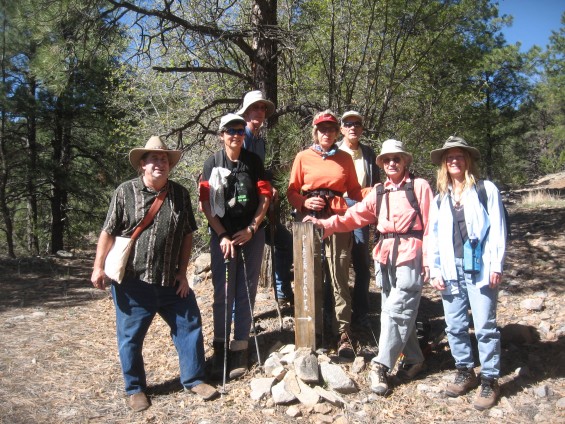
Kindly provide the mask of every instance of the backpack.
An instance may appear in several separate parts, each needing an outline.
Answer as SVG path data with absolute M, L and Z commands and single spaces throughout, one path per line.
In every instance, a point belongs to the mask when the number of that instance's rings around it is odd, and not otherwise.
M 480 203 L 482 204 L 488 215 L 489 212 L 488 207 L 488 198 L 485 187 L 484 183 L 484 179 L 479 179 L 476 185 L 476 189 Z M 511 236 L 511 227 L 510 223 L 509 214 L 504 204 L 502 204 L 505 223 L 506 229 L 506 236 L 508 240 Z M 437 201 L 436 201 L 438 209 L 439 209 L 441 202 L 442 197 L 438 197 Z
M 405 183 L 399 190 L 402 191 L 406 191 L 406 197 L 409 202 L 411 206 L 416 212 L 423 226 L 423 221 L 419 204 L 414 191 L 414 175 L 410 173 L 409 176 L 410 180 Z M 376 207 L 377 213 L 380 213 L 381 204 L 384 196 L 390 190 L 385 190 L 383 184 L 379 184 L 376 189 Z M 413 220 L 408 231 L 411 232 L 416 220 Z M 377 231 L 375 234 L 375 238 L 378 239 L 380 233 Z M 422 232 L 421 230 L 418 231 Z
M 238 160 L 237 166 L 231 172 L 227 179 L 227 186 L 224 190 L 225 210 L 227 217 L 235 219 L 253 215 L 257 209 L 258 205 L 258 200 L 256 184 L 248 173 L 246 167 Z M 215 153 L 214 159 L 216 164 L 222 164 L 223 167 L 227 168 L 226 159 L 224 149 Z

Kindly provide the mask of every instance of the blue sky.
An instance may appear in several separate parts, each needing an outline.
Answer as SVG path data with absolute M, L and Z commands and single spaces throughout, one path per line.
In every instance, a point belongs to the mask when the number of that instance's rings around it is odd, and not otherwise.
M 534 44 L 539 46 L 545 50 L 547 44 L 552 30 L 557 31 L 561 25 L 560 20 L 562 15 L 565 10 L 565 0 L 498 0 L 500 15 L 512 15 L 514 19 L 512 27 L 506 28 L 503 32 L 508 44 L 514 44 L 519 41 L 522 43 L 521 50 L 524 52 L 530 49 Z

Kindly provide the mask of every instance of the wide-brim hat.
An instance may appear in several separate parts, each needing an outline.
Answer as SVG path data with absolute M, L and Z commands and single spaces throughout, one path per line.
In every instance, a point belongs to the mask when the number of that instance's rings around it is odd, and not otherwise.
M 141 158 L 145 153 L 150 152 L 163 152 L 167 153 L 168 158 L 169 162 L 169 168 L 171 169 L 179 162 L 182 152 L 181 150 L 177 150 L 169 149 L 162 139 L 158 136 L 151 136 L 147 142 L 144 148 L 136 148 L 132 149 L 129 153 L 129 157 L 130 163 L 134 169 L 138 169 Z
M 363 124 L 364 120 L 364 117 L 359 112 L 351 110 L 344 113 L 341 118 L 342 125 L 346 118 L 351 117 L 355 117 L 359 119 L 362 124 Z
M 275 109 L 274 103 L 269 100 L 265 98 L 264 94 L 259 90 L 254 90 L 256 91 L 251 91 L 245 94 L 243 101 L 243 105 L 239 111 L 235 112 L 239 115 L 244 115 L 247 110 L 252 104 L 257 103 L 264 103 L 267 108 L 266 114 L 266 118 L 270 117 L 274 113 Z
M 402 142 L 398 140 L 393 139 L 389 139 L 384 141 L 382 145 L 380 154 L 376 158 L 377 165 L 382 168 L 384 167 L 382 157 L 386 155 L 395 153 L 404 155 L 406 158 L 406 166 L 409 166 L 412 162 L 413 158 L 411 154 L 404 150 L 404 147 Z
M 479 150 L 469 145 L 463 138 L 454 136 L 450 136 L 445 142 L 442 148 L 433 150 L 431 151 L 430 156 L 432 163 L 436 165 L 441 165 L 442 157 L 444 152 L 452 148 L 460 148 L 466 150 L 471 156 L 475 160 L 480 160 L 480 154 Z
M 246 123 L 245 119 L 241 116 L 237 114 L 231 113 L 229 113 L 225 115 L 220 119 L 219 129 L 220 131 L 225 128 L 227 128 L 229 124 L 237 123 L 241 124 L 246 125 Z

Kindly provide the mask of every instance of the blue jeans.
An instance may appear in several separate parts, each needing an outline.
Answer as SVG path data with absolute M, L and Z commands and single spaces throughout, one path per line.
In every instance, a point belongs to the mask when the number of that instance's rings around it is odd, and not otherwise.
M 252 309 L 254 305 L 265 243 L 264 229 L 260 228 L 250 240 L 237 250 L 238 254 L 226 264 L 221 251 L 217 235 L 212 231 L 210 246 L 212 274 L 212 280 L 214 288 L 213 316 L 214 322 L 214 341 L 220 341 L 229 340 L 232 318 L 234 323 L 234 340 L 247 342 L 251 325 Z M 228 322 L 225 321 L 226 301 L 225 293 L 226 289 L 226 266 L 228 267 L 227 273 L 228 279 L 227 313 Z M 247 288 L 249 288 L 251 303 L 251 309 L 249 303 Z M 226 336 L 226 327 L 229 331 Z M 245 263 L 242 257 L 245 256 Z
M 498 378 L 500 373 L 500 333 L 497 328 L 496 321 L 496 312 L 498 289 L 492 289 L 488 286 L 478 288 L 475 283 L 473 275 L 464 273 L 462 267 L 462 259 L 455 258 L 458 281 L 447 281 L 448 288 L 452 294 L 442 294 L 443 305 L 446 319 L 448 340 L 457 368 L 470 368 L 475 366 L 469 333 L 470 317 L 468 310 L 471 309 L 475 333 L 478 343 L 479 358 L 481 365 L 481 375 L 489 379 Z
M 293 258 L 293 237 L 290 231 L 282 224 L 278 222 L 275 227 L 274 243 L 275 263 L 275 282 L 278 299 L 294 299 L 291 283 L 291 270 Z M 265 237 L 267 245 L 272 245 L 270 229 L 270 225 L 265 228 Z
M 171 336 L 179 357 L 180 381 L 185 388 L 190 388 L 203 382 L 204 376 L 204 363 L 205 359 L 200 312 L 192 289 L 186 298 L 182 298 L 176 294 L 176 287 L 165 287 L 144 282 L 133 277 L 126 277 L 121 284 L 112 283 L 112 294 L 115 305 L 118 348 L 124 381 L 126 394 L 131 395 L 145 390 L 147 385 L 142 353 L 143 342 L 153 318 L 158 313 L 171 329 Z

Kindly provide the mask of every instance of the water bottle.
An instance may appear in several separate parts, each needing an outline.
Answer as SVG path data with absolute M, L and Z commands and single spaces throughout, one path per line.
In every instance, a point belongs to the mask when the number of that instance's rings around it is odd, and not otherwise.
M 465 273 L 474 274 L 480 273 L 481 267 L 481 262 L 482 250 L 480 241 L 476 238 L 469 238 L 464 245 L 463 254 L 464 264 L 463 268 Z

